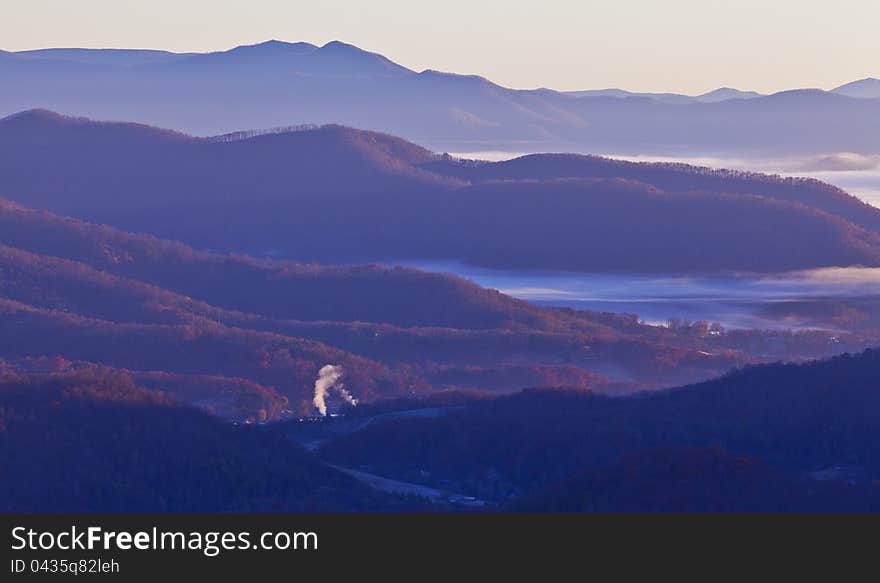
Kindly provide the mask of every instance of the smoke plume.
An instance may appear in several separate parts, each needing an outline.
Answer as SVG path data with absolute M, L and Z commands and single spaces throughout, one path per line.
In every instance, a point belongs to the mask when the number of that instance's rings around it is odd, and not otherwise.
M 346 402 L 355 407 L 358 403 L 357 399 L 350 394 L 344 387 L 341 383 L 337 383 L 334 388 L 335 388 Z
M 315 382 L 313 404 L 322 416 L 327 416 L 326 398 L 328 398 L 330 389 L 335 389 L 346 402 L 354 406 L 358 403 L 357 399 L 350 394 L 339 381 L 343 373 L 342 367 L 328 364 L 320 368 L 318 378 Z

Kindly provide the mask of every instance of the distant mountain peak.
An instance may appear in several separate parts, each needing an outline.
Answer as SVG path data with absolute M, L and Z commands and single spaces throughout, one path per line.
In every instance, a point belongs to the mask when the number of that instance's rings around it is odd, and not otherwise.
M 705 103 L 713 103 L 737 99 L 750 99 L 762 96 L 758 92 L 744 91 L 729 87 L 723 87 L 695 96 L 673 93 L 659 93 L 633 92 L 617 88 L 568 92 L 564 93 L 577 97 L 605 97 L 633 99 L 634 98 L 649 99 L 663 103 L 672 104 Z
M 862 79 L 851 82 L 841 86 L 838 89 L 845 87 L 856 86 L 876 85 L 880 85 L 880 79 L 872 77 L 867 77 Z
M 394 62 L 381 54 L 368 51 L 354 45 L 337 40 L 333 40 L 320 47 L 312 53 L 311 57 L 331 59 L 339 63 L 345 63 L 358 68 L 357 72 L 377 72 L 395 74 L 413 73 L 413 71 Z
M 813 100 L 840 101 L 844 96 L 830 92 L 825 91 L 819 88 L 803 88 L 801 89 L 794 89 L 777 92 L 767 96 L 768 99 L 793 101 L 794 100 Z
M 197 66 L 208 63 L 212 66 L 234 66 L 242 70 L 252 67 L 256 70 L 274 69 L 283 75 L 296 72 L 318 77 L 325 76 L 384 76 L 414 73 L 406 68 L 393 62 L 382 55 L 364 50 L 356 46 L 336 40 L 327 43 L 320 47 L 306 42 L 289 42 L 276 39 L 273 39 L 256 44 L 242 45 L 229 50 L 210 53 L 197 54 L 181 62 L 187 66 Z
M 338 40 L 333 40 L 326 43 L 320 48 L 323 49 L 333 50 L 336 49 L 352 50 L 358 52 L 366 52 L 355 45 Z
M 90 65 L 129 66 L 137 66 L 171 62 L 189 57 L 193 53 L 178 53 L 161 50 L 148 49 L 55 47 L 41 49 L 21 51 L 12 54 L 20 58 L 41 61 L 60 61 L 77 64 Z
M 697 101 L 706 102 L 726 101 L 732 99 L 751 99 L 761 97 L 761 94 L 753 91 L 744 91 L 734 88 L 725 86 L 694 97 Z
M 227 51 L 222 51 L 218 54 L 227 53 L 252 53 L 256 54 L 260 53 L 267 54 L 287 53 L 296 54 L 307 54 L 318 49 L 318 47 L 306 42 L 298 42 L 292 43 L 275 39 L 271 39 L 263 42 L 249 45 L 241 45 Z
M 832 93 L 859 98 L 880 98 L 880 79 L 871 77 L 851 82 L 843 85 L 832 90 Z
M 390 61 L 380 54 L 367 51 L 355 45 L 338 40 L 334 40 L 324 44 L 323 46 L 317 47 L 315 53 L 316 55 L 331 56 L 368 57 L 372 57 Z
M 271 40 L 264 41 L 260 43 L 256 43 L 254 46 L 274 47 L 287 46 L 293 46 L 299 44 L 310 44 L 301 42 L 297 43 L 293 43 L 276 39 L 269 39 Z

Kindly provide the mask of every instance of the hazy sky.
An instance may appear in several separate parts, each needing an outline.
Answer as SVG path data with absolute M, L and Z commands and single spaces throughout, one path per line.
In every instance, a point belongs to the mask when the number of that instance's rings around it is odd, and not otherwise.
M 449 0 L 422 2 L 411 0 L 342 1 L 338 0 L 13 0 L 0 0 L 0 49 L 13 50 L 59 46 L 155 48 L 179 51 L 219 50 L 273 38 L 322 44 L 335 38 L 375 51 L 418 71 L 427 68 L 482 75 L 509 87 L 530 88 L 542 86 L 563 89 L 618 87 L 634 90 L 700 92 L 724 85 L 767 92 L 796 87 L 831 87 L 866 76 L 880 77 L 880 0 L 549 0 Z

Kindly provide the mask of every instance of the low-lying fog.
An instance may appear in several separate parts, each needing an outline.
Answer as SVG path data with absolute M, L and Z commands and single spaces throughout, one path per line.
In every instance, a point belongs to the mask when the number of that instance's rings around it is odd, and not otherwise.
M 452 273 L 507 294 L 539 304 L 599 311 L 637 314 L 643 322 L 665 323 L 674 318 L 718 322 L 729 328 L 758 328 L 773 329 L 811 327 L 792 318 L 773 318 L 768 306 L 782 302 L 875 297 L 880 289 L 880 268 L 831 268 L 773 274 L 718 274 L 694 276 L 619 274 L 601 274 L 537 271 L 511 271 L 481 268 L 457 262 L 422 262 L 399 263 L 429 271 Z
M 454 262 L 412 262 L 407 265 L 433 271 L 453 273 L 480 284 L 535 303 L 601 311 L 635 313 L 645 322 L 664 323 L 673 318 L 717 321 L 730 328 L 798 328 L 812 325 L 793 318 L 773 318 L 768 316 L 781 311 L 767 308 L 775 304 L 805 300 L 867 298 L 880 296 L 880 268 L 836 268 L 766 275 L 748 275 L 734 274 L 697 276 L 557 273 L 549 272 L 519 272 L 484 269 Z M 875 206 L 880 207 L 880 155 L 839 153 L 798 159 L 756 159 L 721 157 L 675 157 L 607 155 L 614 158 L 650 162 L 681 162 L 700 166 L 745 170 L 790 176 L 812 177 L 837 186 Z M 497 151 L 453 154 L 460 157 L 497 161 L 509 159 L 525 154 Z

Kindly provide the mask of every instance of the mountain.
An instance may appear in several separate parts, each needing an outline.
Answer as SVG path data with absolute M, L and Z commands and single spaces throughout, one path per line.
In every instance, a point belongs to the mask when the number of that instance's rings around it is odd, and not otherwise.
M 569 91 L 563 92 L 567 95 L 579 98 L 606 97 L 611 97 L 623 99 L 640 98 L 654 100 L 662 103 L 679 104 L 691 103 L 695 101 L 694 97 L 681 94 L 671 93 L 663 93 L 633 92 L 616 88 L 610 88 L 608 89 L 582 90 Z
M 443 179 L 419 170 L 415 165 L 433 158 L 429 151 L 394 137 L 333 126 L 297 131 L 226 135 L 206 140 L 138 124 L 98 123 L 83 119 L 63 117 L 48 111 L 34 110 L 0 120 L 0 147 L 11 156 L 3 164 L 3 168 L 19 167 L 5 182 L 4 191 L 26 191 L 39 198 L 28 203 L 69 214 L 90 215 L 96 208 L 113 211 L 166 206 L 172 202 L 185 203 L 195 198 L 213 198 L 215 203 L 226 204 L 242 201 L 257 202 L 261 199 L 281 198 L 293 187 L 317 196 L 351 192 L 355 190 L 397 192 Z M 90 195 L 70 184 L 77 192 L 59 193 L 61 176 L 89 187 Z M 53 168 L 35 181 L 34 170 L 39 164 L 36 154 Z M 118 197 L 118 189 L 134 178 L 136 183 L 126 185 L 126 196 Z M 180 197 L 180 189 L 192 190 L 189 200 Z M 97 164 L 112 166 L 103 172 L 94 172 Z M 68 201 L 59 206 L 59 194 Z M 333 170 L 345 166 L 345 173 Z
M 738 332 L 710 335 L 708 323 L 664 327 L 641 324 L 635 316 L 539 307 L 451 276 L 377 265 L 333 267 L 199 251 L 180 243 L 126 232 L 0 201 L 0 360 L 0 373 L 65 373 L 85 370 L 129 373 L 141 386 L 159 389 L 181 401 L 228 419 L 270 419 L 312 412 L 313 385 L 319 369 L 328 363 L 341 366 L 350 392 L 364 403 L 459 388 L 509 392 L 523 387 L 562 383 L 612 394 L 668 386 L 718 375 L 734 365 L 787 355 L 812 356 L 864 345 L 870 336 L 840 334 L 840 343 L 830 346 L 826 333 Z
M 6 373 L 0 379 L 0 462 L 9 473 L 0 486 L 4 512 L 237 512 L 412 511 L 432 508 L 423 500 L 379 493 L 328 464 L 345 463 L 427 486 L 437 485 L 480 496 L 488 510 L 555 512 L 877 511 L 880 501 L 876 480 L 878 466 L 870 438 L 877 430 L 875 382 L 879 354 L 875 351 L 802 365 L 771 365 L 743 370 L 714 381 L 648 396 L 607 398 L 568 389 L 533 390 L 498 398 L 449 394 L 354 414 L 351 418 L 317 423 L 290 422 L 269 426 L 232 425 L 184 405 L 120 372 Z M 318 438 L 319 450 L 310 454 L 293 441 Z
M 833 90 L 834 93 L 850 97 L 872 99 L 880 98 L 880 79 L 872 78 L 868 78 L 853 82 L 840 86 Z
M 743 91 L 727 87 L 723 87 L 697 96 L 693 99 L 698 102 L 707 103 L 712 103 L 724 101 L 732 99 L 753 99 L 763 96 L 755 91 Z
M 46 286 L 48 277 L 57 277 L 70 270 L 73 277 L 102 278 L 110 286 L 127 286 L 132 293 L 138 280 L 156 288 L 138 287 L 139 293 L 156 295 L 165 290 L 174 292 L 161 303 L 196 307 L 191 298 L 198 298 L 222 309 L 253 313 L 266 317 L 311 321 L 347 321 L 386 323 L 400 326 L 445 327 L 465 329 L 490 329 L 500 327 L 545 330 L 590 325 L 562 312 L 546 310 L 478 286 L 459 278 L 409 269 L 372 266 L 333 267 L 196 251 L 184 245 L 36 211 L 0 200 L 0 256 L 11 266 L 13 262 L 34 266 L 45 263 L 47 274 L 40 277 L 39 285 Z M 80 296 L 93 302 L 95 309 L 110 310 L 114 305 L 95 300 L 95 290 Z M 15 267 L 14 274 L 25 273 Z M 109 316 L 109 311 L 94 315 Z M 116 302 L 123 301 L 119 292 Z
M 0 356 L 9 372 L 62 373 L 81 370 L 124 371 L 143 385 L 164 390 L 176 398 L 229 419 L 276 419 L 290 412 L 309 414 L 316 372 L 327 363 L 342 366 L 350 391 L 364 403 L 457 388 L 510 392 L 524 387 L 563 384 L 614 394 L 674 385 L 715 376 L 734 366 L 771 359 L 815 357 L 863 347 L 879 337 L 870 329 L 836 333 L 836 343 L 828 343 L 828 332 L 727 331 L 713 335 L 707 322 L 664 327 L 641 324 L 636 316 L 539 307 L 451 276 L 377 265 L 332 267 L 195 250 L 183 244 L 0 202 Z
M 533 154 L 504 161 L 487 163 L 453 159 L 448 157 L 429 161 L 424 167 L 447 176 L 452 176 L 472 183 L 495 181 L 530 180 L 549 180 L 563 178 L 594 179 L 626 179 L 640 182 L 668 192 L 705 192 L 741 195 L 755 195 L 814 208 L 837 216 L 872 231 L 880 232 L 880 210 L 834 186 L 812 179 L 793 178 L 783 179 L 777 176 L 751 172 L 719 170 L 678 163 L 655 163 L 633 162 L 602 157 L 570 154 Z
M 145 67 L 145 71 L 185 69 L 192 70 L 204 66 L 267 66 L 278 69 L 284 68 L 300 73 L 360 75 L 369 74 L 404 74 L 412 71 L 393 62 L 381 55 L 369 52 L 340 41 L 332 41 L 321 47 L 305 42 L 290 43 L 277 40 L 270 40 L 258 44 L 238 46 L 228 50 L 205 53 L 177 53 L 159 50 L 121 49 L 49 48 L 14 52 L 0 51 L 4 55 L 30 61 L 56 61 L 118 67 L 130 67 L 166 65 L 174 63 L 174 67 Z
M 323 46 L 274 41 L 211 53 L 191 54 L 103 49 L 52 49 L 0 54 L 0 116 L 39 107 L 77 116 L 135 121 L 204 136 L 234 132 L 242 129 L 335 123 L 399 135 L 441 151 L 593 151 L 638 154 L 684 155 L 709 151 L 719 155 L 813 155 L 843 152 L 880 153 L 879 100 L 855 99 L 840 93 L 809 92 L 796 101 L 724 88 L 694 97 L 674 94 L 632 94 L 619 90 L 573 92 L 510 89 L 480 77 L 428 70 L 415 72 L 382 56 L 336 40 Z
M 576 511 L 841 510 L 877 510 L 879 501 L 876 483 L 880 465 L 871 443 L 880 426 L 876 377 L 880 369 L 880 351 L 873 350 L 799 365 L 779 363 L 741 369 L 709 382 L 649 394 L 611 398 L 571 389 L 533 390 L 445 409 L 430 417 L 389 417 L 327 441 L 321 453 L 338 464 L 358 463 L 382 475 L 421 480 L 429 485 L 443 482 L 490 501 L 524 500 L 519 509 Z
M 66 374 L 5 376 L 0 381 L 0 460 L 7 474 L 0 487 L 3 512 L 295 512 L 417 509 L 417 504 L 376 493 L 343 474 L 321 464 L 282 436 L 250 427 L 236 427 L 184 406 L 156 392 L 137 387 L 127 375 L 115 374 L 74 373 Z
M 608 271 L 675 272 L 709 270 L 777 271 L 812 267 L 880 264 L 880 211 L 837 189 L 816 181 L 666 164 L 635 164 L 587 156 L 535 155 L 497 163 L 453 159 L 393 136 L 338 126 L 307 127 L 200 138 L 138 124 L 95 122 L 35 109 L 0 120 L 0 195 L 25 205 L 226 252 L 295 257 L 299 260 L 341 263 L 442 259 L 464 260 L 492 267 Z
M 13 54 L 21 57 L 31 59 L 41 59 L 63 61 L 96 65 L 131 66 L 169 62 L 186 58 L 191 55 L 184 53 L 175 53 L 166 51 L 154 50 L 126 49 L 92 49 L 70 48 L 49 48 L 43 49 L 20 51 Z
M 203 54 L 190 54 L 174 60 L 174 65 L 165 69 L 172 71 L 201 72 L 207 67 L 214 67 L 222 70 L 242 68 L 247 72 L 248 68 L 300 75 L 335 76 L 394 76 L 414 73 L 379 54 L 369 52 L 339 41 L 332 41 L 320 47 L 307 43 L 286 43 L 275 39 L 258 44 L 237 47 L 229 50 Z
M 563 93 L 580 98 L 589 97 L 643 98 L 654 100 L 662 103 L 673 104 L 706 103 L 715 103 L 732 99 L 751 99 L 763 96 L 755 91 L 742 91 L 732 88 L 724 87 L 702 94 L 694 96 L 672 93 L 658 93 L 632 92 L 620 89 L 589 90 L 569 91 Z

